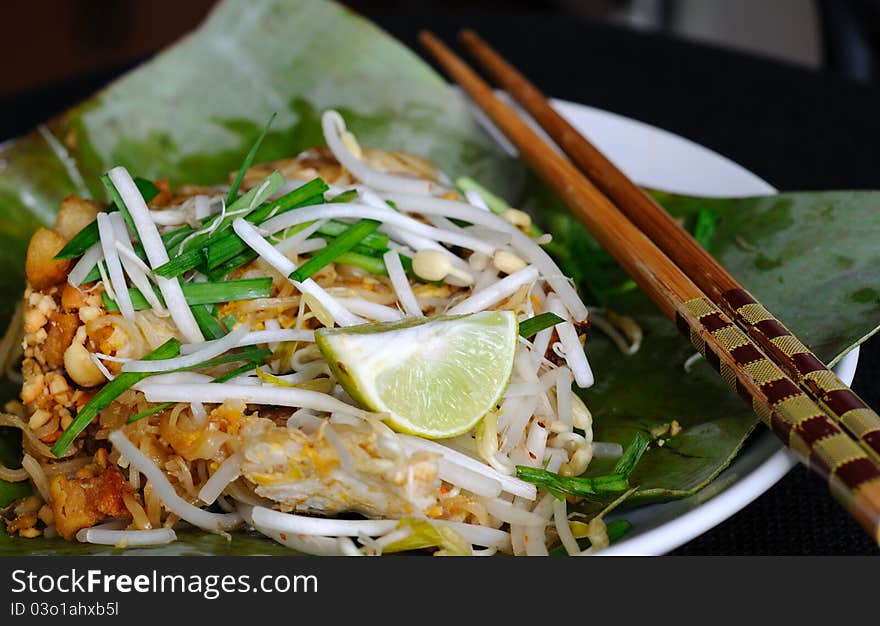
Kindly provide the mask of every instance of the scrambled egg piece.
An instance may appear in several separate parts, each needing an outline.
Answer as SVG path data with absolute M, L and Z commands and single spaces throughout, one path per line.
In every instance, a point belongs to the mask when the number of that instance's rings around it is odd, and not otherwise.
M 242 475 L 256 485 L 256 494 L 279 503 L 281 510 L 331 515 L 346 512 L 355 512 L 371 517 L 400 517 L 417 513 L 424 514 L 436 509 L 441 486 L 435 456 L 427 453 L 408 455 L 397 447 L 391 439 L 375 432 L 367 425 L 330 424 L 325 422 L 311 434 L 295 429 L 277 426 L 270 419 L 248 418 L 241 430 Z

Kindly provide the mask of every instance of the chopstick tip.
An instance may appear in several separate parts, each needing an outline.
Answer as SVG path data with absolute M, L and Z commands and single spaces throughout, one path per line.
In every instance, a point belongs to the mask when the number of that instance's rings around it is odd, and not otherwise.
M 479 42 L 480 38 L 476 31 L 470 28 L 464 28 L 458 32 L 459 40 L 466 44 Z
M 420 43 L 424 46 L 428 46 L 438 41 L 437 37 L 428 29 L 421 29 L 418 34 L 418 39 Z
M 437 62 L 443 64 L 445 58 L 453 54 L 451 51 L 441 39 L 428 29 L 421 29 L 418 35 L 418 39 L 420 43 Z

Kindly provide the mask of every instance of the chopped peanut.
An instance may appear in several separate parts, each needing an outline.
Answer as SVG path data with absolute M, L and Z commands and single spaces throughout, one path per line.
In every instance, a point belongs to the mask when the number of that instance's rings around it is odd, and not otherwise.
M 48 322 L 48 318 L 36 308 L 29 308 L 24 313 L 24 329 L 25 333 L 35 333 L 40 329 Z
M 77 343 L 72 343 L 65 352 L 63 360 L 65 368 L 69 376 L 79 385 L 85 387 L 91 387 L 102 383 L 106 380 L 103 374 L 91 359 L 89 351 L 81 344 Z
M 62 308 L 66 311 L 76 311 L 88 305 L 87 301 L 83 292 L 69 284 L 65 284 L 62 289 L 61 302 Z
M 44 377 L 42 373 L 37 373 L 30 376 L 24 375 L 25 382 L 22 387 L 21 395 L 21 399 L 24 404 L 28 404 L 35 401 L 41 394 L 45 388 Z M 24 363 L 30 361 L 36 367 L 36 362 L 30 359 Z
M 28 425 L 31 430 L 37 430 L 48 422 L 52 416 L 50 412 L 42 409 L 37 409 L 31 416 L 29 420 Z
M 92 320 L 97 319 L 102 313 L 101 309 L 96 306 L 88 306 L 80 309 L 79 314 L 80 319 L 83 323 L 87 323 Z
M 57 395 L 67 392 L 70 388 L 64 376 L 55 373 L 51 373 L 46 376 L 46 380 L 49 387 L 50 394 Z

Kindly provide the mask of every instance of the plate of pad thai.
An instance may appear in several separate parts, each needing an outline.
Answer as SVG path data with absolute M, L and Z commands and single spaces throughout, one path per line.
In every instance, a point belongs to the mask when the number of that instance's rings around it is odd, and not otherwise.
M 83 105 L 0 150 L 1 255 L 11 269 L 0 291 L 18 304 L 0 348 L 0 361 L 13 385 L 0 418 L 0 551 L 31 553 L 253 554 L 370 555 L 412 553 L 443 555 L 664 553 L 739 510 L 784 475 L 794 462 L 765 431 L 740 451 L 756 420 L 723 386 L 571 217 L 553 213 L 553 203 L 471 117 L 466 104 L 411 53 L 367 23 L 326 2 L 265 2 L 255 6 L 224 2 L 201 30 Z M 699 198 L 699 216 L 692 198 L 669 193 L 657 197 L 687 227 L 710 224 L 718 256 L 782 311 L 797 311 L 796 326 L 833 362 L 875 329 L 864 311 L 850 301 L 832 321 L 802 306 L 811 277 L 830 293 L 840 288 L 833 256 L 809 256 L 806 270 L 791 264 L 755 272 L 755 257 L 816 234 L 782 229 L 756 249 L 757 223 L 776 208 L 773 187 L 727 159 L 669 133 L 596 109 L 558 101 L 554 104 L 641 185 L 697 195 L 764 196 L 742 200 Z M 873 219 L 856 198 L 815 199 L 790 194 L 798 228 L 813 228 L 824 205 L 856 207 L 846 217 L 861 226 Z M 876 274 L 865 249 L 846 271 L 868 287 Z M 850 382 L 857 355 L 848 353 L 841 376 Z M 309 23 L 294 41 L 284 35 Z
M 553 236 L 539 231 L 529 217 L 468 178 L 455 182 L 419 156 L 362 147 L 335 110 L 321 115 L 325 144 L 290 159 L 250 166 L 259 141 L 229 186 L 169 186 L 134 178 L 123 166 L 110 169 L 101 179 L 112 202 L 101 204 L 72 196 L 63 201 L 53 228 L 39 228 L 30 241 L 26 262 L 28 283 L 20 315 L 23 331 L 22 391 L 18 414 L 3 415 L 0 424 L 22 429 L 25 454 L 20 469 L 4 469 L 4 480 L 30 480 L 36 492 L 14 505 L 6 529 L 23 537 L 55 534 L 67 540 L 127 547 L 173 542 L 178 524 L 224 534 L 246 525 L 287 546 L 309 554 L 376 554 L 430 548 L 442 554 L 539 553 L 560 542 L 571 553 L 607 546 L 608 530 L 601 518 L 569 519 L 568 500 L 612 501 L 631 489 L 627 478 L 649 441 L 637 437 L 629 447 L 593 441 L 590 411 L 571 386 L 590 387 L 594 377 L 582 345 L 589 326 L 588 310 L 568 278 L 542 248 Z M 579 478 L 596 454 L 618 460 L 614 471 L 600 477 Z

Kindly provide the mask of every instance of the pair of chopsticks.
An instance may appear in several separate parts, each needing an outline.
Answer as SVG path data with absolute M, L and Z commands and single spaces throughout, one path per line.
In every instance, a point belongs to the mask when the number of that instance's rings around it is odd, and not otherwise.
M 563 156 L 546 143 L 515 111 L 497 98 L 491 88 L 467 64 L 431 33 L 421 32 L 420 41 L 432 56 L 513 143 L 529 166 L 559 197 L 668 318 L 672 320 L 710 364 L 802 462 L 826 481 L 833 495 L 880 544 L 880 417 L 796 338 L 662 208 L 551 108 L 546 98 L 532 84 L 471 30 L 461 33 L 461 40 L 488 73 L 529 113 L 567 155 Z

